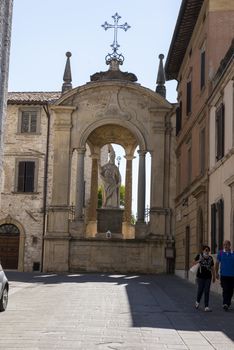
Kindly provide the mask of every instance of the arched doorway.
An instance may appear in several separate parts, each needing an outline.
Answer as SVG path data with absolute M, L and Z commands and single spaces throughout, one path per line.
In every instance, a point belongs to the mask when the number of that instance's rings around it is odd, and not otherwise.
M 1 263 L 4 269 L 18 269 L 19 247 L 20 230 L 14 225 L 12 224 L 3 224 L 1 225 L 0 226 L 0 257 Z

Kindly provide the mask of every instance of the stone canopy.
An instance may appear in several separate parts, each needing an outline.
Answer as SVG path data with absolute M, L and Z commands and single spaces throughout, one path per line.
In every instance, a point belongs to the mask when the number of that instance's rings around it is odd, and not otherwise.
M 96 258 L 89 258 L 85 263 L 80 260 L 79 254 L 83 256 L 84 250 L 80 246 L 85 245 L 85 251 L 90 257 L 91 251 L 97 249 L 101 256 L 119 251 L 120 241 L 122 246 L 122 254 L 130 248 L 129 242 L 136 242 L 140 239 L 144 247 L 142 253 L 140 246 L 134 247 L 133 252 L 137 251 L 140 256 L 141 271 L 165 271 L 165 258 L 160 258 L 159 267 L 146 267 L 148 259 L 152 258 L 145 253 L 148 249 L 157 251 L 157 255 L 161 255 L 167 245 L 172 243 L 172 233 L 170 229 L 172 220 L 174 179 L 171 175 L 174 170 L 174 155 L 173 151 L 174 127 L 174 106 L 159 94 L 148 89 L 119 73 L 118 79 L 103 78 L 101 73 L 93 75 L 90 82 L 84 85 L 64 92 L 58 100 L 50 107 L 54 120 L 54 155 L 52 197 L 48 218 L 48 227 L 45 240 L 44 267 L 45 271 L 80 269 L 84 264 L 86 270 L 99 270 Z M 120 233 L 112 236 L 119 240 L 118 246 L 111 240 L 107 241 L 111 244 L 110 250 L 104 250 L 102 240 L 106 239 L 105 232 L 98 234 L 99 223 L 97 208 L 98 176 L 101 150 L 103 146 L 113 143 L 118 144 L 124 148 L 126 161 L 125 192 L 125 203 Z M 138 146 L 139 160 L 137 206 L 137 221 L 135 226 L 131 222 L 132 210 L 132 163 Z M 71 171 L 71 159 L 76 153 L 77 170 L 75 212 L 74 220 L 69 220 L 69 198 Z M 88 146 L 92 162 L 91 171 L 91 177 L 90 198 L 88 206 L 84 207 L 83 199 L 84 195 L 84 159 Z M 146 165 L 146 155 L 149 151 L 151 158 L 151 183 L 150 216 L 149 223 L 145 221 Z M 128 262 L 127 271 L 133 271 L 132 262 Z M 117 263 L 116 269 L 124 271 L 124 267 Z M 107 213 L 111 220 L 113 213 Z M 109 260 L 109 270 L 111 264 Z

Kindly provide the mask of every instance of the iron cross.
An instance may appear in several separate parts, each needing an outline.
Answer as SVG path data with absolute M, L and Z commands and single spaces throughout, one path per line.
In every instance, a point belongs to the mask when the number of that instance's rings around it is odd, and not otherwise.
M 122 29 L 125 31 L 126 31 L 131 27 L 125 22 L 124 24 L 120 25 L 118 25 L 118 21 L 122 17 L 117 14 L 119 13 L 115 13 L 115 15 L 111 17 L 114 19 L 114 23 L 113 25 L 106 22 L 101 26 L 106 30 L 112 28 L 114 28 L 114 40 L 111 46 L 113 49 L 113 51 L 115 54 L 120 46 L 117 41 L 117 33 L 118 29 Z

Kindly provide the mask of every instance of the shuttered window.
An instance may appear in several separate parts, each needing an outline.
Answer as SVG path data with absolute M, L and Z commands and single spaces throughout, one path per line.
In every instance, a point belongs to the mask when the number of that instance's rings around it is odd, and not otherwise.
M 216 233 L 216 204 L 212 204 L 211 207 L 211 252 L 214 253 L 215 253 L 217 248 Z
M 218 223 L 218 250 L 222 249 L 224 236 L 224 204 L 222 198 L 217 204 Z
M 200 85 L 201 91 L 202 89 L 205 85 L 205 51 L 203 51 L 201 52 L 200 71 Z
M 216 253 L 221 249 L 222 249 L 224 237 L 224 202 L 221 198 L 218 202 L 211 205 L 211 251 L 212 253 Z
M 205 171 L 205 156 L 206 152 L 205 141 L 205 128 L 203 128 L 200 133 L 200 174 L 203 175 L 204 175 Z
M 189 115 L 191 113 L 192 109 L 192 82 L 191 80 L 187 82 L 187 96 L 186 103 L 187 101 L 186 108 L 186 114 Z
M 188 185 L 191 184 L 192 178 L 192 150 L 191 145 L 188 149 L 188 153 L 187 158 L 188 156 L 187 163 L 187 177 L 188 175 L 187 181 L 188 179 L 187 183 Z
M 179 103 L 181 104 L 177 107 L 176 112 L 176 134 L 177 136 L 180 131 L 182 126 L 182 102 Z
M 18 182 L 17 191 L 20 192 L 34 192 L 34 186 L 35 166 L 35 162 L 33 161 L 20 161 L 18 164 Z
M 225 136 L 224 133 L 225 113 L 225 109 L 224 104 L 221 104 L 217 110 L 216 111 L 216 160 L 220 160 L 224 155 L 224 141 Z

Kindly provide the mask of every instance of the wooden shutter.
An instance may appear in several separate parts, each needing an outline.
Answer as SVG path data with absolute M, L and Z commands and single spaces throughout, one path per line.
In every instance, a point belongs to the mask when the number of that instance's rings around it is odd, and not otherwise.
M 217 203 L 218 209 L 218 248 L 219 250 L 222 249 L 224 236 L 224 203 L 222 199 Z
M 216 204 L 212 204 L 211 207 L 211 252 L 214 253 L 216 252 L 217 243 L 216 242 Z
M 187 83 L 187 99 L 186 112 L 188 116 L 191 112 L 192 98 L 192 82 L 190 81 L 188 82 Z
M 201 72 L 200 81 L 200 88 L 202 89 L 205 84 L 205 51 L 202 51 L 201 54 L 201 61 L 200 74 Z
M 18 168 L 18 184 L 17 191 L 20 192 L 24 192 L 24 186 L 25 170 L 25 163 L 26 162 L 22 161 L 20 163 L 19 161 Z
M 188 181 L 188 186 L 191 183 L 192 179 L 192 148 L 190 147 L 189 146 L 188 151 L 187 158 L 188 156 L 187 163 L 187 173 L 188 179 L 187 177 Z
M 180 132 L 182 124 L 182 102 L 180 102 L 180 104 L 176 109 L 176 134 L 177 136 L 179 132 Z
M 24 162 L 26 163 L 25 170 L 25 192 L 34 192 L 34 180 L 35 166 L 35 162 L 29 161 L 28 162 Z
M 35 162 L 33 161 L 21 161 L 19 162 L 18 171 L 18 186 L 17 188 L 18 192 L 34 192 L 34 184 L 35 166 Z
M 224 154 L 224 142 L 225 135 L 224 131 L 225 133 L 224 127 L 225 119 L 224 121 L 225 112 L 225 108 L 223 103 L 221 106 L 221 123 L 220 121 L 221 127 L 221 154 L 223 158 Z
M 201 175 L 204 175 L 205 171 L 205 158 L 206 154 L 204 153 L 206 153 L 205 140 L 205 128 L 203 128 L 200 133 L 200 171 Z
M 221 159 L 224 155 L 224 115 L 225 113 L 224 104 L 220 104 L 222 105 L 217 109 L 216 114 L 216 139 L 217 137 L 216 144 L 216 158 L 217 160 Z

